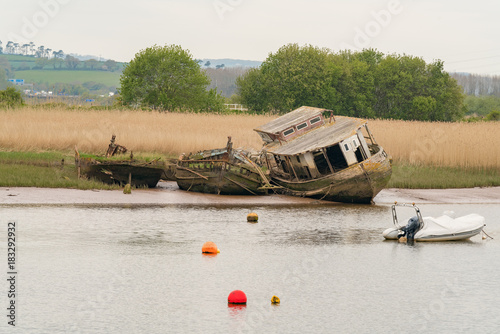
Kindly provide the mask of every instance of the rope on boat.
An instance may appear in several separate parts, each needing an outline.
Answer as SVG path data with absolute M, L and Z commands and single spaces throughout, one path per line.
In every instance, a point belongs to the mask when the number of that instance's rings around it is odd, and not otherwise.
M 245 190 L 251 193 L 252 194 L 257 196 L 257 194 L 246 187 L 240 183 L 225 176 L 224 177 L 224 178 L 232 182 L 241 187 Z
M 494 238 L 487 234 L 484 230 L 483 228 L 482 233 L 491 239 L 495 239 Z M 485 239 L 484 235 L 483 238 L 484 239 Z
M 320 201 L 324 199 L 330 192 L 333 185 L 333 183 L 331 183 L 329 187 L 327 192 L 325 192 L 325 194 L 318 200 Z
M 197 175 L 206 180 L 208 180 L 208 178 L 202 175 L 201 174 L 194 171 L 188 168 L 179 166 L 177 168 L 188 171 Z
M 189 187 L 186 191 L 188 191 L 189 192 L 194 183 L 194 179 L 192 179 L 191 185 Z

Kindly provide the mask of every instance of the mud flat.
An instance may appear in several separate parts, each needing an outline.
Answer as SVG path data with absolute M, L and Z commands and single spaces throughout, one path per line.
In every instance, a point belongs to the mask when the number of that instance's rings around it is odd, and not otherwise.
M 124 194 L 122 190 L 87 190 L 52 188 L 14 187 L 10 188 L 4 187 L 0 187 L 0 205 L 13 204 L 57 204 L 55 205 L 80 204 L 118 205 L 127 204 L 161 205 L 176 204 L 200 204 L 204 205 L 217 204 L 233 205 L 296 204 L 306 204 L 315 201 L 310 199 L 279 195 L 263 196 L 229 196 L 199 193 L 180 190 L 175 182 L 160 182 L 156 188 L 152 189 L 133 189 L 131 194 Z
M 382 190 L 373 200 L 377 204 L 393 203 L 394 201 L 403 202 L 428 203 L 434 203 L 438 204 L 442 203 L 459 204 L 500 204 L 500 187 L 479 187 L 475 188 L 441 189 L 407 189 L 391 188 Z
M 13 187 L 14 188 L 0 187 L 0 205 L 47 204 L 65 205 L 70 204 L 95 204 L 104 205 L 115 204 L 119 205 L 126 204 L 141 204 L 156 205 L 179 204 L 196 204 L 209 205 L 213 204 L 236 205 L 273 205 L 316 204 L 320 203 L 326 205 L 335 203 L 311 199 L 279 195 L 261 196 L 228 196 L 196 193 L 183 191 L 178 188 L 175 182 L 160 182 L 158 187 L 154 189 L 134 189 L 130 195 L 123 194 L 122 190 L 86 190 L 51 188 Z M 374 199 L 375 204 L 388 204 L 397 201 L 401 202 L 474 204 L 475 203 L 500 204 L 500 187 L 488 187 L 484 188 L 448 189 L 384 189 Z

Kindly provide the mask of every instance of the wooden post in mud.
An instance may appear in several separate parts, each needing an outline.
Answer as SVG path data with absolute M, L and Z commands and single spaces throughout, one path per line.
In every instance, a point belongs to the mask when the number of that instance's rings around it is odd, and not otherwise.
M 125 186 L 123 192 L 125 194 L 131 194 L 131 173 L 129 173 L 128 183 Z
M 81 171 L 80 155 L 78 151 L 76 144 L 75 147 L 75 164 L 77 164 L 77 178 L 80 179 Z

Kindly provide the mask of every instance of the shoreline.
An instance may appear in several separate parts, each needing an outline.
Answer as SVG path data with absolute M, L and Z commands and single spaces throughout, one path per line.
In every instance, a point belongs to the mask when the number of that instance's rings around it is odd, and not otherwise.
M 160 182 L 156 189 L 133 189 L 130 195 L 123 194 L 123 190 L 86 190 L 58 188 L 10 187 L 0 187 L 0 206 L 9 205 L 167 205 L 171 204 L 184 205 L 303 205 L 311 204 L 336 205 L 343 203 L 323 201 L 312 199 L 281 195 L 257 196 L 239 196 L 206 194 L 184 191 L 179 189 L 175 182 Z M 412 202 L 424 204 L 500 204 L 500 187 L 485 187 L 483 188 L 434 189 L 408 189 L 390 188 L 382 190 L 374 199 L 374 204 L 391 204 L 395 202 Z

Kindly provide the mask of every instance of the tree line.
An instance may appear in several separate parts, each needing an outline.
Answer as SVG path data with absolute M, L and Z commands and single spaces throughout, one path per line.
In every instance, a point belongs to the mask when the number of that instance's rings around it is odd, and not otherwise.
M 449 74 L 443 70 L 443 62 L 439 60 L 429 64 L 419 57 L 393 54 L 387 55 L 372 49 L 366 49 L 360 52 L 342 51 L 335 53 L 328 49 L 309 45 L 301 47 L 297 44 L 289 44 L 282 47 L 276 52 L 270 54 L 260 67 L 252 69 L 237 79 L 237 87 L 241 102 L 249 108 L 259 112 L 287 112 L 303 105 L 315 106 L 333 110 L 337 114 L 356 117 L 373 118 L 439 121 L 451 121 L 461 119 L 465 113 L 464 102 L 464 95 L 461 88 Z
M 23 44 L 11 41 L 8 41 L 5 45 L 5 47 L 2 46 L 4 42 L 0 41 L 0 54 L 7 54 L 18 55 L 31 56 L 39 58 L 64 58 L 65 53 L 61 50 L 57 51 L 46 47 L 42 45 L 37 47 L 35 46 L 34 42 L 25 43 Z
M 103 62 L 101 62 L 95 59 L 90 59 L 83 61 L 81 61 L 77 58 L 70 55 L 66 55 L 65 59 L 55 58 L 37 58 L 35 61 L 35 66 L 31 67 L 27 66 L 25 69 L 21 66 L 16 69 L 20 70 L 27 69 L 44 69 L 48 67 L 54 70 L 62 69 L 79 70 L 92 70 L 109 71 L 113 72 L 120 69 L 119 64 L 115 61 L 110 59 Z
M 46 67 L 52 67 L 52 69 L 61 69 L 64 67 L 73 70 L 79 69 L 84 70 L 96 70 L 113 71 L 121 69 L 119 65 L 116 61 L 110 59 L 103 62 L 93 59 L 82 61 L 75 57 L 67 54 L 62 50 L 53 50 L 42 45 L 38 47 L 32 42 L 22 44 L 11 41 L 7 42 L 3 48 L 3 41 L 0 41 L 0 55 L 3 54 L 29 56 L 36 58 L 34 67 L 30 67 L 26 62 L 16 69 L 19 70 L 42 69 Z
M 451 73 L 450 75 L 454 78 L 463 89 L 463 92 L 468 95 L 481 96 L 487 96 L 491 95 L 495 96 L 500 97 L 500 76 L 497 75 L 489 76 L 475 74 L 463 73 Z

